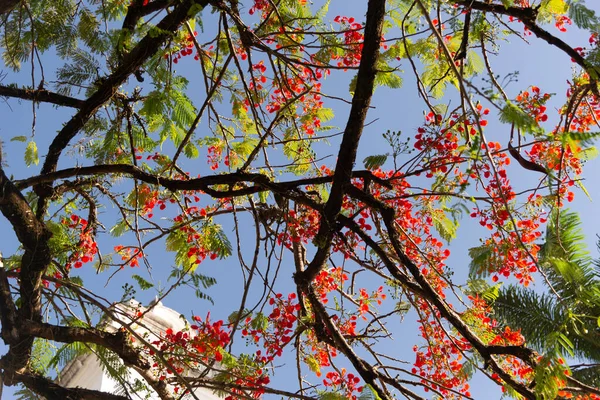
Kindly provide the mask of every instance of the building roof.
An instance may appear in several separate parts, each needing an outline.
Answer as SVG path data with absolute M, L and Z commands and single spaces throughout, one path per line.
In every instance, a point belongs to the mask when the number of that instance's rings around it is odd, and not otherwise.
M 155 300 L 146 306 L 134 300 L 126 302 L 113 304 L 110 308 L 111 316 L 105 316 L 106 323 L 104 329 L 113 332 L 125 326 L 129 326 L 138 334 L 144 337 L 148 341 L 154 341 L 169 328 L 175 331 L 183 330 L 188 323 L 181 314 L 174 310 L 163 305 L 161 301 Z M 79 356 L 68 363 L 60 373 L 57 382 L 61 385 L 68 387 L 78 387 L 108 392 L 115 392 L 120 385 L 104 371 L 98 358 L 94 353 L 90 352 Z M 210 391 L 205 389 L 200 389 L 194 392 L 202 399 L 221 399 Z M 142 379 L 135 371 L 131 370 L 131 379 Z

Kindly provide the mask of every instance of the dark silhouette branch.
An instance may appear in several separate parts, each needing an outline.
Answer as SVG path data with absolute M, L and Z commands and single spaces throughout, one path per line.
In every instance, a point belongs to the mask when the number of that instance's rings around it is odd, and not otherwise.
M 51 253 L 48 242 L 51 236 L 50 232 L 42 222 L 40 222 L 21 193 L 0 167 L 0 211 L 8 220 L 12 226 L 19 241 L 25 250 L 22 258 L 20 276 L 20 293 L 22 305 L 18 311 L 18 318 L 22 320 L 30 320 L 39 321 L 41 317 L 41 295 L 40 291 L 42 273 L 51 262 Z M 16 371 L 22 370 L 28 364 L 34 337 L 26 337 L 20 336 L 20 340 L 14 342 L 7 353 L 2 359 L 4 363 Z M 2 302 L 4 307 L 11 307 L 6 296 Z M 8 286 L 5 282 L 2 286 Z
M 502 4 L 492 4 L 475 1 L 461 0 L 454 0 L 454 3 L 476 10 L 514 17 L 522 21 L 525 26 L 534 34 L 539 38 L 545 41 L 549 44 L 558 48 L 568 55 L 579 65 L 585 70 L 590 72 L 594 72 L 592 79 L 596 79 L 600 72 L 588 63 L 582 55 L 578 53 L 575 49 L 559 38 L 553 35 L 539 26 L 536 21 L 538 14 L 538 8 L 530 7 L 513 7 L 515 6 L 506 7 Z
M 153 13 L 157 12 L 166 8 L 174 3 L 172 0 L 156 0 L 143 5 L 143 0 L 136 0 L 131 3 L 129 7 L 122 26 L 122 29 L 126 29 L 131 31 L 135 29 L 138 21 L 145 16 Z
M 44 102 L 66 107 L 79 108 L 85 104 L 85 101 L 45 90 L 44 89 L 38 90 L 5 86 L 0 86 L 0 96 L 29 100 L 37 102 Z
M 0 0 L 0 15 L 6 14 L 13 10 L 20 2 L 21 4 L 21 0 Z
M 115 95 L 119 87 L 135 72 L 141 67 L 146 60 L 155 54 L 158 50 L 185 21 L 191 17 L 190 12 L 195 5 L 206 6 L 209 0 L 203 0 L 196 2 L 192 0 L 187 0 L 180 3 L 158 23 L 155 30 L 151 30 L 132 50 L 123 57 L 122 61 L 112 74 L 104 79 L 95 93 L 88 98 L 80 109 L 64 126 L 51 143 L 41 173 L 45 174 L 55 171 L 61 153 L 75 136 L 101 107 Z M 47 201 L 51 193 L 51 188 L 47 186 L 40 186 L 35 188 L 39 197 L 37 215 L 44 216 L 47 206 Z
M 22 190 L 28 187 L 43 184 L 52 183 L 58 180 L 75 177 L 108 175 L 128 175 L 143 182 L 160 186 L 172 191 L 187 190 L 202 190 L 216 198 L 240 196 L 271 190 L 277 193 L 284 193 L 289 190 L 307 185 L 315 185 L 333 182 L 334 176 L 313 177 L 284 182 L 273 182 L 265 175 L 254 173 L 244 173 L 240 172 L 202 177 L 184 180 L 180 179 L 164 178 L 150 173 L 130 164 L 105 164 L 83 167 L 69 168 L 21 180 L 15 182 L 16 187 Z M 372 172 L 367 170 L 352 171 L 352 177 L 368 178 L 382 186 L 390 188 L 390 182 L 374 176 Z M 254 186 L 249 186 L 242 189 L 214 190 L 209 187 L 216 185 L 233 185 L 253 182 Z
M 139 368 L 148 369 L 152 366 L 132 345 L 128 334 L 124 331 L 118 331 L 113 333 L 94 328 L 83 328 L 62 326 L 26 320 L 19 323 L 19 329 L 20 333 L 63 343 L 69 343 L 80 342 L 99 345 L 110 350 L 119 355 L 126 365 L 134 366 Z
M 302 273 L 296 274 L 295 278 L 300 287 L 305 287 L 310 283 L 323 267 L 330 253 L 336 220 L 341 209 L 346 185 L 350 182 L 358 148 L 374 88 L 375 78 L 377 73 L 376 64 L 379 53 L 383 23 L 385 15 L 385 0 L 370 0 L 368 4 L 361 60 L 357 74 L 356 87 L 349 116 L 341 142 L 329 199 L 326 204 L 318 232 L 315 239 L 318 249 L 313 259 Z
M 13 377 L 14 380 L 21 383 L 34 392 L 42 395 L 48 400 L 127 400 L 131 397 L 117 395 L 106 392 L 79 388 L 67 388 L 62 386 L 43 376 L 32 373 L 15 373 Z

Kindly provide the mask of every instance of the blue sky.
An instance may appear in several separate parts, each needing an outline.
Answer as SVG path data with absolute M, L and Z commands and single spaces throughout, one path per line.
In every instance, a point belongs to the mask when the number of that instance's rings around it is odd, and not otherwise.
M 503 43 L 496 57 L 490 58 L 495 71 L 502 76 L 513 71 L 520 71 L 519 80 L 507 88 L 510 98 L 531 85 L 539 86 L 543 91 L 557 94 L 548 106 L 549 110 L 561 107 L 567 87 L 567 79 L 571 77 L 573 65 L 563 53 L 534 37 L 529 35 L 530 46 L 522 42 Z M 384 153 L 388 151 L 381 135 L 388 130 L 401 130 L 411 135 L 423 121 L 424 104 L 416 98 L 415 80 L 407 63 L 402 61 L 404 85 L 400 90 L 377 88 L 368 118 L 370 122 L 363 135 L 357 165 L 368 155 Z M 172 293 L 163 303 L 189 316 L 193 313 L 203 316 L 210 309 L 215 318 L 226 318 L 229 313 L 237 309 L 242 286 L 238 262 L 235 254 L 227 260 L 207 261 L 201 265 L 201 272 L 216 277 L 218 284 L 206 292 L 214 299 L 214 307 L 207 302 L 195 299 L 189 289 Z M 11 100 L 0 104 L 4 124 L 0 125 L 0 137 L 4 140 L 5 171 L 17 180 L 39 173 L 39 166 L 26 167 L 23 162 L 24 143 L 9 141 L 14 136 L 31 136 L 32 108 L 30 103 Z M 135 273 L 151 279 L 156 286 L 166 285 L 165 276 L 173 262 L 172 255 L 157 245 L 146 252 L 153 266 L 150 276 L 143 268 L 123 271 L 108 282 L 105 276 L 95 274 L 92 270 L 81 271 L 90 289 L 98 291 L 108 298 L 118 300 L 125 277 Z M 581 213 L 590 247 L 594 248 L 595 235 L 600 232 L 595 211 L 600 194 L 600 185 L 596 184 L 595 176 L 600 170 L 598 160 L 586 164 L 584 179 L 592 201 L 579 191 L 572 206 Z M 478 239 L 485 233 L 480 226 L 467 219 L 463 221 L 456 240 L 450 244 L 452 255 L 449 261 L 450 268 L 456 271 L 455 279 L 464 279 L 468 270 L 468 258 L 467 249 L 478 244 Z M 41 104 L 36 110 L 35 138 L 42 157 L 53 135 L 73 112 Z M 414 361 L 411 345 L 418 342 L 414 318 L 409 314 L 404 321 L 397 321 L 396 340 L 406 345 L 396 353 L 410 362 Z M 364 19 L 366 2 L 358 0 L 340 1 L 333 0 L 330 11 L 331 18 L 339 14 L 353 16 L 359 21 Z M 348 87 L 352 71 L 327 80 L 324 84 L 323 92 L 349 99 Z M 14 252 L 18 246 L 7 220 L 0 218 L 0 250 L 5 256 Z M 484 379 L 475 378 L 471 392 L 474 398 L 500 398 L 500 392 L 494 384 Z M 279 268 L 278 291 L 293 291 L 291 276 L 293 266 L 289 257 L 278 266 L 273 264 L 272 269 Z M 570 26 L 569 32 L 559 35 L 575 47 L 587 45 L 588 34 Z M 507 126 L 492 123 L 486 130 L 489 139 L 507 143 L 509 134 Z M 253 231 L 250 219 L 240 214 L 242 242 L 241 250 L 247 257 L 253 243 L 247 243 L 245 233 Z M 331 102 L 336 118 L 330 123 L 342 129 L 349 110 L 342 102 Z M 272 379 L 276 387 L 287 389 L 296 385 L 288 368 L 285 373 Z M 190 59 L 177 65 L 183 75 L 193 78 L 196 70 Z M 323 152 L 334 155 L 323 162 L 333 167 L 337 146 L 333 139 L 330 146 L 320 146 Z M 9 72 L 1 83 L 18 82 L 27 85 L 30 81 L 28 76 L 16 78 Z M 156 294 L 150 290 L 145 292 L 138 292 L 137 299 L 144 303 L 149 302 Z M 190 83 L 191 98 L 202 83 L 198 79 Z M 121 239 L 109 239 L 104 242 L 106 249 L 121 243 Z M 230 222 L 223 222 L 225 230 L 233 240 L 233 228 Z M 56 63 L 50 54 L 44 62 L 49 71 Z M 207 36 L 212 34 L 209 13 L 204 27 Z M 199 159 L 183 163 L 192 169 L 204 161 Z M 529 184 L 537 176 L 528 176 L 524 172 L 522 185 Z M 62 168 L 75 162 L 73 158 L 65 157 Z M 550 114 L 550 121 L 545 125 L 548 130 L 557 119 Z M 109 208 L 102 211 L 107 216 L 115 214 L 115 209 Z M 363 283 L 374 288 L 380 284 L 374 280 Z M 283 362 L 293 365 L 294 360 L 284 358 Z M 319 381 L 305 370 L 312 381 Z M 207 165 L 201 165 L 202 169 L 208 174 Z M 449 93 L 448 98 L 456 97 L 456 93 Z

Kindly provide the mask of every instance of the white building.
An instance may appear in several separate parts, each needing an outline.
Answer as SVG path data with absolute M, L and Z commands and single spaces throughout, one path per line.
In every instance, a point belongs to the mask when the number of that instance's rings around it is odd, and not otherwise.
M 134 331 L 150 342 L 156 340 L 161 332 L 163 333 L 169 328 L 178 331 L 185 328 L 187 322 L 174 310 L 164 306 L 161 302 L 155 301 L 145 307 L 135 300 L 131 300 L 127 303 L 119 303 L 112 307 L 113 315 L 126 325 L 130 324 Z M 120 393 L 121 385 L 105 372 L 98 357 L 93 353 L 87 353 L 76 358 L 67 364 L 57 380 L 60 385 L 68 387 L 77 387 L 111 393 Z M 204 400 L 218 400 L 222 399 L 206 389 L 198 389 L 193 392 L 197 398 Z M 131 369 L 127 382 L 133 386 L 137 380 L 144 382 L 143 378 L 135 371 Z M 160 398 L 154 393 L 143 392 L 136 396 L 141 399 L 148 399 L 156 400 Z M 112 331 L 120 329 L 123 325 L 116 321 L 110 320 L 107 330 Z M 132 322 L 141 311 L 143 318 L 136 322 Z

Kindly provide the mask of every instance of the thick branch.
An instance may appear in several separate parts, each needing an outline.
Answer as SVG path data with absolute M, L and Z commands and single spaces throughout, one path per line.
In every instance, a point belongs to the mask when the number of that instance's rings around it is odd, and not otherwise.
M 377 71 L 376 64 L 379 53 L 382 29 L 385 13 L 385 0 L 370 0 L 368 4 L 361 60 L 357 75 L 356 89 L 352 101 L 351 109 L 338 154 L 333 183 L 316 239 L 319 248 L 311 262 L 303 273 L 296 275 L 296 282 L 303 286 L 307 286 L 323 267 L 330 253 L 336 219 L 341 210 L 344 194 L 344 188 L 350 182 L 359 144 L 374 88 L 374 83 Z
M 27 249 L 34 250 L 50 237 L 50 233 L 46 228 L 35 216 L 28 203 L 19 190 L 7 176 L 2 168 L 0 168 L 0 210 L 5 217 L 9 220 L 15 232 L 20 243 Z
M 14 9 L 21 1 L 19 0 L 0 0 L 0 15 L 2 15 L 8 13 Z
M 133 347 L 129 339 L 129 333 L 125 331 L 120 330 L 114 333 L 108 332 L 93 328 L 81 328 L 60 326 L 26 320 L 21 322 L 20 331 L 23 334 L 64 343 L 71 343 L 78 342 L 95 344 L 112 351 L 119 356 L 126 366 L 130 367 L 137 371 L 154 390 L 159 394 L 162 399 L 168 399 L 172 398 L 168 388 L 164 381 L 159 380 L 152 370 L 151 365 L 145 357 L 141 354 L 139 350 Z
M 125 174 L 146 183 L 158 185 L 172 191 L 189 190 L 202 190 L 217 198 L 248 195 L 268 190 L 273 190 L 278 193 L 284 194 L 283 192 L 302 186 L 323 184 L 332 182 L 334 176 L 329 176 L 306 178 L 285 182 L 273 182 L 265 175 L 254 173 L 243 173 L 239 172 L 226 174 L 214 175 L 186 180 L 165 178 L 149 173 L 131 164 L 106 164 L 83 167 L 69 168 L 42 175 L 36 176 L 15 182 L 16 187 L 22 190 L 31 186 L 47 183 L 52 183 L 60 179 L 87 176 L 95 176 L 107 174 Z M 352 177 L 367 178 L 385 187 L 390 187 L 390 183 L 375 176 L 369 170 L 352 171 Z M 210 190 L 211 185 L 232 185 L 252 182 L 255 185 L 244 188 L 221 191 Z
M 41 284 L 41 275 L 51 261 L 51 255 L 48 243 L 51 234 L 44 224 L 37 219 L 26 200 L 21 193 L 0 167 L 0 211 L 10 222 L 19 241 L 25 249 L 21 264 L 20 279 L 20 293 L 22 305 L 19 311 L 19 319 L 39 320 L 41 316 L 40 290 Z M 29 360 L 33 338 L 22 337 L 10 347 L 9 352 L 3 357 L 11 368 L 19 370 L 25 367 Z M 7 303 L 9 299 L 5 298 L 3 303 Z
M 23 383 L 27 387 L 36 393 L 40 394 L 48 400 L 128 400 L 129 397 L 111 394 L 111 393 L 79 388 L 66 388 L 55 383 L 49 379 L 37 374 L 27 373 L 17 373 L 13 377 L 14 381 Z
M 395 211 L 378 200 L 350 185 L 348 189 L 349 195 L 358 199 L 371 208 L 379 211 L 383 219 L 395 255 L 409 272 L 422 290 L 422 296 L 430 302 L 439 312 L 473 347 L 482 357 L 486 363 L 491 366 L 506 382 L 524 397 L 530 399 L 536 398 L 529 388 L 515 380 L 508 374 L 497 366 L 491 355 L 512 355 L 524 361 L 530 365 L 535 365 L 535 355 L 532 350 L 522 346 L 487 346 L 471 329 L 462 319 L 458 313 L 452 309 L 436 291 L 422 273 L 420 269 L 404 251 L 396 228 Z M 392 275 L 402 281 L 402 275 L 397 266 L 386 265 Z
M 10 345 L 16 343 L 19 334 L 16 326 L 17 316 L 16 307 L 12 298 L 6 272 L 3 266 L 0 266 L 0 310 L 1 336 L 5 343 Z
M 62 152 L 73 138 L 83 127 L 102 105 L 111 99 L 121 85 L 126 82 L 129 76 L 138 70 L 148 58 L 154 55 L 157 51 L 190 16 L 190 12 L 197 2 L 191 0 L 185 0 L 178 5 L 157 24 L 156 29 L 150 31 L 129 53 L 124 56 L 122 61 L 113 73 L 104 79 L 96 92 L 88 98 L 78 112 L 65 125 L 54 139 L 50 146 L 41 173 L 45 174 L 55 171 L 60 156 Z M 50 195 L 50 188 L 46 186 L 37 190 L 39 196 L 38 205 L 38 215 L 44 215 L 47 205 L 47 200 Z M 204 6 L 208 5 L 208 0 L 200 0 L 197 4 Z
M 126 365 L 147 369 L 151 367 L 150 363 L 132 346 L 127 334 L 125 331 L 118 331 L 114 333 L 108 332 L 93 328 L 82 328 L 61 326 L 45 323 L 26 320 L 21 322 L 20 327 L 21 334 L 24 334 L 59 342 L 66 343 L 82 342 L 87 343 L 96 344 L 112 351 L 118 355 L 123 360 Z
M 455 3 L 472 9 L 510 16 L 521 20 L 525 26 L 539 38 L 560 49 L 567 54 L 579 65 L 586 71 L 593 69 L 597 76 L 600 72 L 586 62 L 585 58 L 564 41 L 540 27 L 536 22 L 538 12 L 537 8 L 529 7 L 506 7 L 501 4 L 492 4 L 475 1 L 461 0 L 454 0 Z
M 29 100 L 37 102 L 44 102 L 67 107 L 80 108 L 86 103 L 82 100 L 41 89 L 43 90 L 36 90 L 24 88 L 20 88 L 5 86 L 0 86 L 0 96 Z
M 136 0 L 131 3 L 129 7 L 122 26 L 122 29 L 133 30 L 136 26 L 138 21 L 143 17 L 152 13 L 162 10 L 171 5 L 174 2 L 171 0 L 155 0 L 143 6 L 143 0 Z

